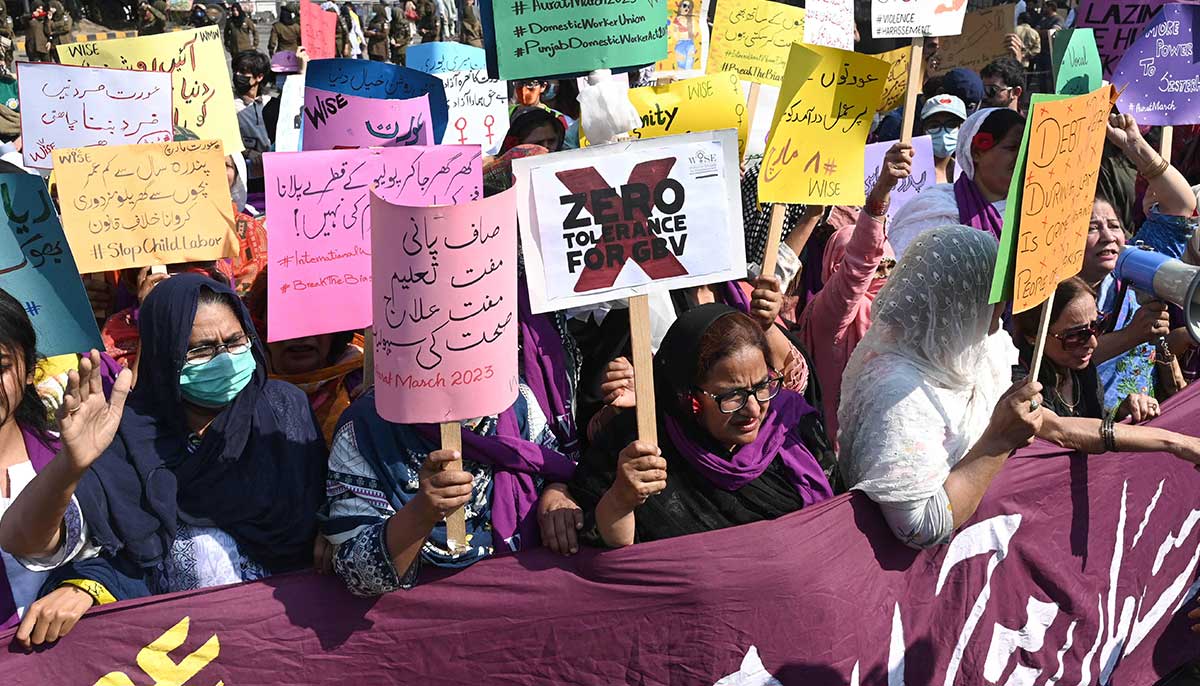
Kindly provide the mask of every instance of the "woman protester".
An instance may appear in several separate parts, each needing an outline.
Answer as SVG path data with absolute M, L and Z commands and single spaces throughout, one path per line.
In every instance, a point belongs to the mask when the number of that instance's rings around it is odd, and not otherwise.
M 142 304 L 139 326 L 142 340 L 137 387 L 130 395 L 114 441 L 107 449 L 90 454 L 60 453 L 23 492 L 7 513 L 23 526 L 3 539 L 16 555 L 42 557 L 58 548 L 72 493 L 78 500 L 90 541 L 102 550 L 100 557 L 73 562 L 57 572 L 51 584 L 79 579 L 97 602 L 246 581 L 307 566 L 326 551 L 316 532 L 316 514 L 324 497 L 325 447 L 304 394 L 291 385 L 267 379 L 265 356 L 245 308 L 229 288 L 196 274 L 179 274 L 158 284 Z
M 1023 133 L 1025 118 L 1013 110 L 990 108 L 980 110 L 968 117 L 959 128 L 955 159 L 961 173 L 955 182 L 939 184 L 926 189 L 896 213 L 889 232 L 889 239 L 898 259 L 902 258 L 909 244 L 927 229 L 959 224 L 971 226 L 988 233 L 998 242 L 1002 231 L 1004 209 Z
M 620 417 L 589 447 L 569 488 L 585 513 L 582 537 L 589 544 L 616 547 L 728 527 L 778 517 L 832 497 L 832 489 L 803 437 L 820 426 L 819 414 L 798 394 L 783 388 L 783 377 L 769 366 L 770 352 L 764 331 L 752 318 L 724 304 L 710 303 L 681 313 L 664 338 L 654 362 L 655 391 L 660 447 L 636 440 L 636 421 L 630 412 Z
M 504 155 L 514 148 L 523 145 L 540 146 L 550 152 L 556 152 L 562 149 L 566 131 L 566 127 L 562 119 L 549 109 L 541 107 L 520 107 L 513 112 L 509 129 L 500 148 L 500 155 Z
M 0 580 L 0 631 L 17 626 L 16 641 L 27 648 L 56 640 L 67 634 L 82 615 L 93 605 L 93 598 L 77 586 L 63 586 L 38 599 L 39 592 L 52 570 L 79 555 L 86 547 L 87 530 L 77 499 L 66 497 L 62 525 L 54 544 L 37 556 L 18 558 L 10 541 L 18 540 L 25 525 L 20 510 L 12 507 L 21 493 L 34 481 L 37 473 L 61 468 L 64 463 L 100 453 L 113 438 L 130 385 L 131 373 L 124 371 L 116 377 L 111 403 L 106 400 L 102 389 L 101 368 L 112 371 L 111 360 L 104 364 L 96 351 L 81 361 L 79 371 L 70 372 L 66 395 L 58 413 L 57 432 L 53 431 L 48 413 L 39 398 L 34 382 L 38 358 L 36 333 L 21 304 L 6 291 L 0 290 L 0 406 L 4 414 L 0 424 Z
M 823 288 L 808 302 L 800 319 L 800 337 L 813 362 L 816 375 L 821 387 L 825 422 L 828 436 L 837 438 L 837 413 L 841 392 L 842 374 L 851 355 L 870 327 L 872 303 L 887 280 L 896 262 L 886 233 L 886 220 L 891 191 L 911 173 L 913 150 L 910 144 L 896 143 L 886 154 L 879 176 L 854 227 L 839 229 L 829 239 L 823 252 L 822 275 Z
M 383 420 L 376 411 L 374 389 L 366 391 L 342 416 L 330 454 L 326 505 L 323 511 L 323 532 L 333 546 L 333 568 L 352 594 L 373 596 L 414 586 L 424 565 L 460 569 L 499 552 L 511 552 L 534 547 L 539 540 L 561 554 L 576 552 L 575 533 L 581 521 L 578 507 L 564 494 L 576 463 L 557 451 L 557 439 L 533 391 L 522 381 L 515 405 L 497 415 L 462 422 L 463 453 L 438 448 L 440 439 L 436 425 L 400 425 Z M 467 539 L 463 550 L 450 550 L 443 518 L 461 507 L 465 509 Z M 450 469 L 451 461 L 462 459 L 462 469 Z

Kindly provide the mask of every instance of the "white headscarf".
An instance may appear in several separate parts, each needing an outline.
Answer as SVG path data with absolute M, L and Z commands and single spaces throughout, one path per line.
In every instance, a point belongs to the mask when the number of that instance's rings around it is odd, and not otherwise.
M 967 226 L 957 225 L 928 230 L 915 240 L 872 305 L 872 326 L 853 354 L 844 373 L 839 418 L 840 467 L 848 484 L 883 503 L 924 500 L 941 488 L 949 471 L 981 436 L 997 401 L 1011 384 L 1011 365 L 1016 362 L 1016 350 L 1003 331 L 988 335 L 994 314 L 988 298 L 997 251 L 996 242 L 990 235 Z
M 985 108 L 977 111 L 965 120 L 960 127 L 959 132 L 958 144 L 956 150 L 955 163 L 968 178 L 974 180 L 975 170 L 971 152 L 973 145 L 973 140 L 990 114 L 1002 108 Z

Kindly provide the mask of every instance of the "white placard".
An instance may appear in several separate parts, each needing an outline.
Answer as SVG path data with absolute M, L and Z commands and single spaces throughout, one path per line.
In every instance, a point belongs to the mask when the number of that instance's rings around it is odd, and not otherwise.
M 874 38 L 896 38 L 926 36 L 942 36 L 959 35 L 962 31 L 963 22 L 967 7 L 967 0 L 872 0 L 872 34 Z
M 23 145 L 23 164 L 29 168 L 52 169 L 54 149 L 172 142 L 173 138 L 172 82 L 170 73 L 62 65 L 45 63 L 19 63 L 18 68 L 18 87 L 21 106 L 21 126 Z
M 513 165 L 521 236 L 532 310 L 536 313 L 580 306 L 652 292 L 739 279 L 746 277 L 745 245 L 742 224 L 737 137 L 735 130 L 729 129 L 600 146 L 514 160 Z
M 854 51 L 854 37 L 855 29 L 853 0 L 807 0 L 805 8 L 804 43 L 829 47 L 850 51 Z
M 485 70 L 443 72 L 434 74 L 444 83 L 448 106 L 448 119 L 442 143 L 450 145 L 477 144 L 485 151 L 498 150 L 509 128 L 507 82 L 489 79 Z

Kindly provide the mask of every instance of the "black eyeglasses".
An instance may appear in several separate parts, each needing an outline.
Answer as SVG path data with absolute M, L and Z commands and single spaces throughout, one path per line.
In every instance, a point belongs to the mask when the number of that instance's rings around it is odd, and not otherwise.
M 741 388 L 718 394 L 714 394 L 699 388 L 695 389 L 712 398 L 717 404 L 719 411 L 724 414 L 733 414 L 744 408 L 752 394 L 759 403 L 766 403 L 778 395 L 783 385 L 783 378 L 774 372 L 770 372 L 767 379 L 748 388 Z
M 1050 335 L 1060 341 L 1065 349 L 1072 349 L 1085 346 L 1091 339 L 1094 336 L 1098 337 L 1102 332 L 1102 319 L 1097 319 L 1090 323 L 1070 329 L 1061 333 L 1052 333 Z
M 222 353 L 227 352 L 232 355 L 240 355 L 251 349 L 251 339 L 243 335 L 241 338 L 229 343 L 213 345 L 206 345 L 188 349 L 185 354 L 185 366 L 192 366 L 207 363 Z

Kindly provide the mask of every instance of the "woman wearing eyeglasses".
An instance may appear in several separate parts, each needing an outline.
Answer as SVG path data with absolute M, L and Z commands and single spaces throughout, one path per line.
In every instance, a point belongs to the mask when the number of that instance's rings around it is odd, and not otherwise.
M 250 580 L 311 565 L 326 546 L 317 547 L 316 513 L 325 496 L 326 448 L 304 393 L 290 384 L 268 380 L 265 358 L 246 309 L 230 289 L 204 276 L 181 273 L 158 284 L 142 304 L 139 322 L 141 345 L 138 381 L 125 406 L 115 438 L 104 452 L 83 457 L 60 454 L 24 491 L 10 510 L 22 512 L 24 536 L 12 554 L 38 558 L 54 550 L 72 494 L 80 505 L 91 546 L 99 548 L 100 556 L 75 562 L 57 571 L 43 590 L 70 582 L 102 602 Z
M 1062 446 L 1090 453 L 1118 450 L 1125 452 L 1166 451 L 1193 462 L 1200 461 L 1200 439 L 1160 429 L 1135 425 L 1160 414 L 1158 400 L 1143 394 L 1129 394 L 1112 415 L 1103 410 L 1103 391 L 1094 360 L 1101 328 L 1097 313 L 1095 293 L 1081 278 L 1074 277 L 1058 284 L 1054 299 L 1039 379 L 1043 386 L 1043 417 L 1038 436 Z M 1014 337 L 1020 354 L 1019 363 L 1013 367 L 1013 379 L 1018 380 L 1028 377 L 1042 306 L 1014 315 L 1016 333 Z M 1131 418 L 1132 424 L 1114 424 L 1125 418 Z
M 817 412 L 799 394 L 782 389 L 782 377 L 768 366 L 769 351 L 764 331 L 752 318 L 726 305 L 711 302 L 681 313 L 664 338 L 654 361 L 659 446 L 638 441 L 634 413 L 620 414 L 592 444 L 578 468 L 569 489 L 585 513 L 581 539 L 593 545 L 616 547 L 723 528 L 778 517 L 830 498 L 833 489 L 801 436 L 820 422 Z

